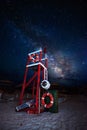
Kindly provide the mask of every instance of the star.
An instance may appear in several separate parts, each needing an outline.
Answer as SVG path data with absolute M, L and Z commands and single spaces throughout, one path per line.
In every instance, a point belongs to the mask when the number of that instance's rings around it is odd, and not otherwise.
M 86 64 L 85 61 L 82 61 L 82 65 L 85 65 Z

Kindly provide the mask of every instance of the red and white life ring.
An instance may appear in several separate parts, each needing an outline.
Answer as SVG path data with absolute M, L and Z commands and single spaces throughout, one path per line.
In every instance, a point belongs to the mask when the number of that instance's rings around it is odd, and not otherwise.
M 37 54 L 32 54 L 28 56 L 30 57 L 29 58 L 31 62 L 35 62 L 34 63 L 39 61 L 39 55 Z
M 49 93 L 44 93 L 41 99 L 41 101 L 42 105 L 46 108 L 49 108 L 53 106 L 54 100 L 54 99 L 51 93 L 47 92 Z M 45 101 L 46 96 L 48 96 L 50 99 L 50 103 L 46 104 Z

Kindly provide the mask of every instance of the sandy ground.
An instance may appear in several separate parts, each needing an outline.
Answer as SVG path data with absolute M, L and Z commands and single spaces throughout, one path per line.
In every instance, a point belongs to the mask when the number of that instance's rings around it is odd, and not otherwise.
M 79 95 L 81 96 L 72 96 L 64 102 L 59 103 L 59 111 L 60 112 L 56 113 L 45 112 L 38 115 L 37 114 L 33 115 L 32 114 L 28 114 L 25 112 L 15 112 L 15 107 L 17 104 L 17 102 L 9 101 L 11 102 L 4 101 L 0 101 L 0 130 L 87 130 L 87 97 L 85 96 Z

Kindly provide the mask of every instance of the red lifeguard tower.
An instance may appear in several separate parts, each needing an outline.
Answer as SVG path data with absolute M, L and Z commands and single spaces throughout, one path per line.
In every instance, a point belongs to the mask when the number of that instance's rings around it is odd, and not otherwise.
M 25 107 L 26 109 L 26 105 L 23 104 L 22 106 L 23 100 L 25 89 L 31 85 L 32 85 L 32 100 L 30 100 L 30 101 L 26 103 L 29 107 L 27 110 L 28 113 L 38 113 L 36 114 L 40 113 L 41 105 L 40 100 L 40 96 L 41 86 L 43 87 L 41 88 L 48 89 L 50 87 L 50 83 L 48 81 L 48 60 L 46 52 L 46 48 L 43 49 L 45 50 L 40 49 L 31 53 L 28 54 L 27 62 L 25 71 L 23 84 L 20 96 L 20 98 L 19 102 L 20 106 L 16 107 L 16 110 L 19 111 L 20 109 Z M 27 79 L 28 78 L 28 74 L 30 69 L 32 69 L 33 73 L 33 76 L 31 78 Z

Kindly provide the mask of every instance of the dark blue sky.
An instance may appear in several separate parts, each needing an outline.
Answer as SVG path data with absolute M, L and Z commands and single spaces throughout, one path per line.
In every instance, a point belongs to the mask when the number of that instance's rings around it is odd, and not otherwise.
M 4 0 L 6 1 L 1 0 L 0 3 L 0 57 L 0 77 L 1 79 L 5 78 L 13 80 L 15 79 L 20 80 L 24 79 L 23 78 L 27 55 L 28 53 L 41 47 L 47 46 L 49 62 L 49 76 L 54 79 L 61 77 L 66 79 L 85 80 L 86 82 L 87 72 L 87 19 L 87 3 L 82 0 L 75 1 L 69 2 L 71 1 L 61 1 L 61 0 L 56 3 L 55 1 L 51 2 L 52 1 L 44 1 L 34 0 Z

